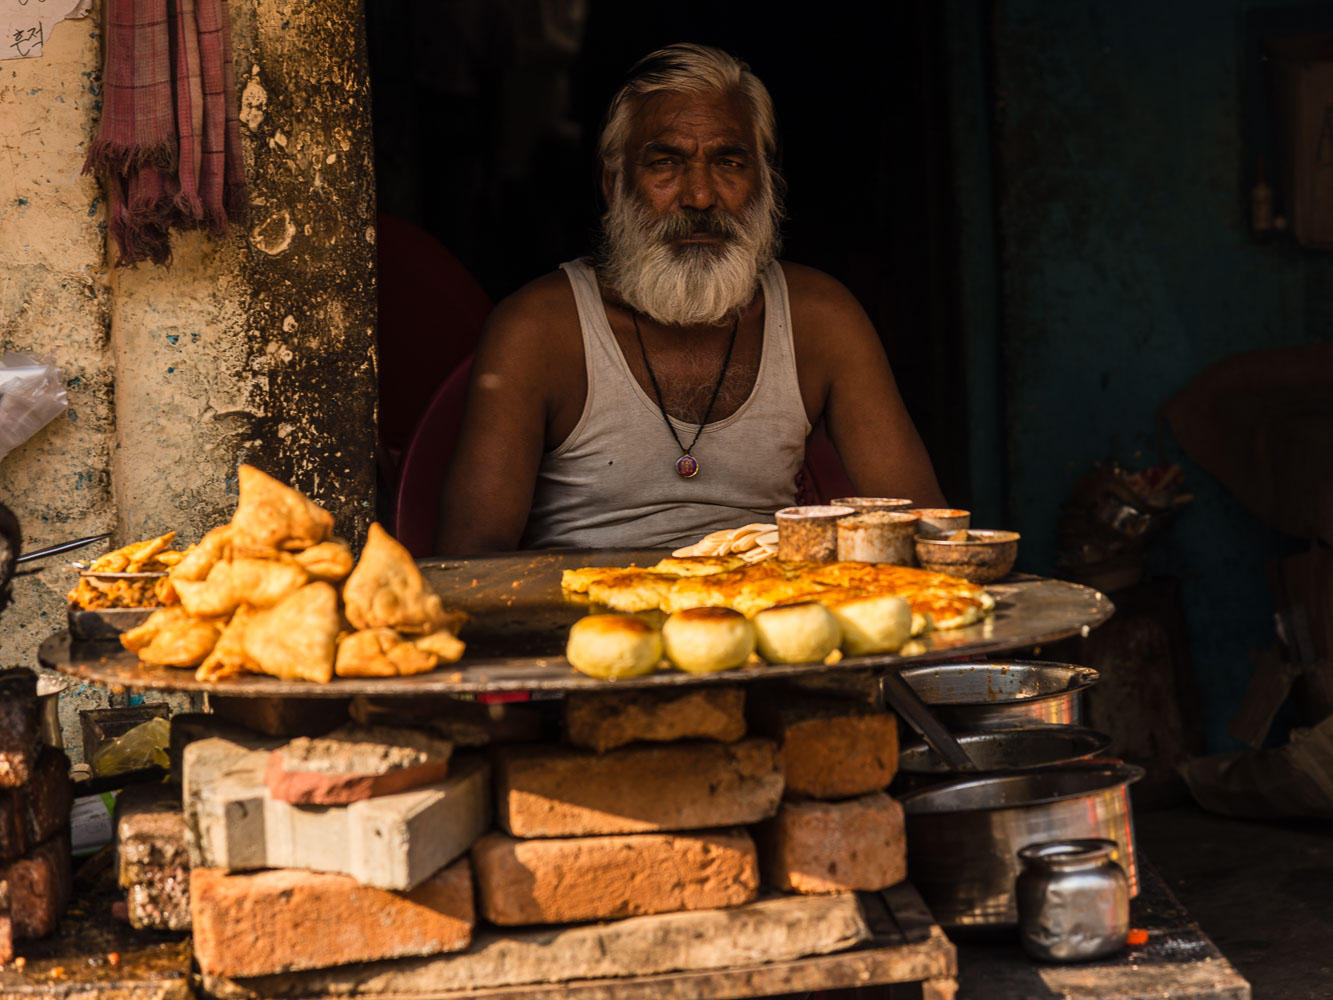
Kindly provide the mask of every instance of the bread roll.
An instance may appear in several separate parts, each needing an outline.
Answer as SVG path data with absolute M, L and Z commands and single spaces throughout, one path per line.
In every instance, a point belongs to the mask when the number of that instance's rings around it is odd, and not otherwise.
M 662 641 L 658 632 L 640 618 L 630 615 L 603 614 L 586 616 L 571 626 L 566 652 L 567 658 L 576 669 L 590 676 L 605 679 L 620 679 L 644 675 L 654 670 L 662 656 Z
M 842 650 L 850 656 L 897 651 L 912 635 L 912 611 L 907 601 L 897 596 L 873 595 L 853 598 L 831 605 L 830 608 L 842 631 Z
M 820 603 L 803 602 L 766 609 L 757 613 L 753 620 L 759 654 L 770 663 L 801 663 L 820 662 L 839 646 L 841 639 L 841 629 L 832 613 Z
M 755 649 L 755 633 L 753 625 L 741 614 L 730 609 L 717 607 L 700 607 L 680 611 L 668 617 L 662 628 L 663 645 L 668 659 L 681 670 L 692 673 L 705 673 L 729 669 L 743 664 Z

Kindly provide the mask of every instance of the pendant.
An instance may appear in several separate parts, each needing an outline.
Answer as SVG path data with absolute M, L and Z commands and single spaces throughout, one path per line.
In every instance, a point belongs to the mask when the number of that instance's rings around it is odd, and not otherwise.
M 679 458 L 675 463 L 675 469 L 678 474 L 684 478 L 692 478 L 699 472 L 699 466 L 697 460 L 687 452 Z

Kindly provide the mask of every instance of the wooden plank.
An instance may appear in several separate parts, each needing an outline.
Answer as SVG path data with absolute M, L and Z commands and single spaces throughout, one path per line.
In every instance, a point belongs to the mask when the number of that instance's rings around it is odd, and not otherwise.
M 722 969 L 625 978 L 522 985 L 492 989 L 447 990 L 442 992 L 383 995 L 376 1000 L 549 1000 L 727 1000 L 815 990 L 867 986 L 876 984 L 930 981 L 947 984 L 957 973 L 955 948 L 936 927 L 926 942 L 892 948 L 869 948 L 785 962 Z

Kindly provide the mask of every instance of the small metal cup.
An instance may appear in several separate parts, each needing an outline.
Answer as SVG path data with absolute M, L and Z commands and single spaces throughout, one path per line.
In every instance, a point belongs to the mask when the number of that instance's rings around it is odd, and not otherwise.
M 915 564 L 914 541 L 917 531 L 917 516 L 911 513 L 895 511 L 878 511 L 856 514 L 843 518 L 836 523 L 838 561 L 853 561 L 885 563 L 907 566 Z
M 876 497 L 845 497 L 832 499 L 831 504 L 851 507 L 858 513 L 904 510 L 912 507 L 913 501 L 909 499 Z
M 918 533 L 923 537 L 936 539 L 945 537 L 955 531 L 970 528 L 970 511 L 946 508 L 911 508 L 910 512 L 919 516 Z
M 825 562 L 831 561 L 837 556 L 837 536 L 836 527 L 838 520 L 855 513 L 852 507 L 837 505 L 789 507 L 776 512 L 775 519 L 778 529 L 778 559 L 783 560 Z
M 1023 868 L 1014 885 L 1023 947 L 1032 957 L 1051 962 L 1085 961 L 1110 955 L 1125 946 L 1129 928 L 1130 888 L 1124 869 L 1115 860 L 1120 851 L 1116 840 L 1091 838 L 1029 844 L 1017 852 Z

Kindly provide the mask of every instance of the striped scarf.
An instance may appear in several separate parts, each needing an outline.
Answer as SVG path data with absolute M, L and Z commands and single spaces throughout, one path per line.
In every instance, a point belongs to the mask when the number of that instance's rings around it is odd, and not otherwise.
M 102 117 L 96 139 L 84 165 L 84 173 L 94 172 L 103 180 L 109 200 L 109 228 L 119 250 L 118 266 L 132 266 L 147 259 L 158 265 L 171 262 L 169 229 L 206 228 L 216 239 L 226 236 L 229 222 L 244 223 L 248 206 L 245 185 L 226 0 L 105 0 L 106 35 Z

